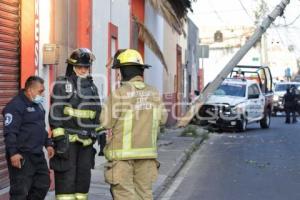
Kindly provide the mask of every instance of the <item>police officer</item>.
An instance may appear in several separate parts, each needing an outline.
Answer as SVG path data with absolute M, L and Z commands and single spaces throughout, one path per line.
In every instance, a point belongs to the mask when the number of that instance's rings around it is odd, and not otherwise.
M 95 58 L 91 51 L 86 48 L 80 48 L 73 51 L 67 61 L 67 67 L 65 77 L 59 77 L 54 86 L 51 101 L 51 107 L 49 117 L 49 123 L 52 130 L 52 135 L 55 146 L 56 155 L 51 159 L 50 164 L 55 173 L 55 185 L 56 199 L 63 200 L 88 199 L 88 194 L 91 177 L 91 170 L 94 164 L 94 158 L 96 151 L 93 147 L 96 137 L 95 133 L 99 125 L 99 119 L 101 108 L 98 92 L 92 78 L 89 74 L 90 68 Z
M 157 148 L 156 142 L 159 130 L 159 126 L 165 123 L 167 115 L 159 93 L 156 89 L 144 83 L 143 78 L 144 69 L 151 66 L 145 65 L 141 56 L 136 50 L 130 49 L 124 49 L 117 52 L 114 57 L 114 62 L 112 68 L 120 69 L 122 80 L 121 87 L 116 90 L 109 96 L 105 105 L 102 110 L 100 120 L 103 127 L 111 131 L 112 135 L 109 136 L 104 152 L 105 156 L 108 161 L 105 168 L 105 181 L 111 185 L 111 192 L 114 200 L 134 200 L 139 199 L 148 200 L 153 199 L 152 194 L 152 185 L 158 175 Z
M 292 122 L 295 123 L 297 122 L 296 117 L 296 106 L 297 108 L 296 99 L 296 93 L 295 88 L 296 87 L 292 86 L 288 88 L 286 94 L 284 96 L 284 107 L 286 114 L 286 119 L 285 123 L 290 123 L 290 115 L 292 112 Z
M 53 156 L 54 152 L 51 141 L 45 128 L 45 111 L 42 105 L 44 99 L 43 95 L 44 89 L 44 82 L 42 78 L 35 76 L 30 76 L 25 83 L 25 89 L 23 90 L 7 104 L 3 111 L 4 123 L 4 132 L 6 151 L 6 155 L 8 166 L 10 181 L 10 200 L 20 200 L 31 199 L 40 200 L 44 199 L 48 191 L 50 182 L 48 166 L 44 156 L 43 147 L 47 148 L 49 159 Z

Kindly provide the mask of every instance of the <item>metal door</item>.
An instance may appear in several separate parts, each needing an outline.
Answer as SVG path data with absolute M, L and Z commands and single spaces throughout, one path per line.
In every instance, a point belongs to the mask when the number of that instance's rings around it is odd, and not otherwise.
M 0 189 L 9 186 L 8 173 L 6 164 L 5 153 L 5 149 L 3 135 L 3 124 L 2 109 L 6 104 L 13 96 L 17 94 L 19 88 L 20 82 L 19 74 L 20 68 L 19 62 L 20 58 L 19 54 L 20 54 L 20 0 L 0 0 Z

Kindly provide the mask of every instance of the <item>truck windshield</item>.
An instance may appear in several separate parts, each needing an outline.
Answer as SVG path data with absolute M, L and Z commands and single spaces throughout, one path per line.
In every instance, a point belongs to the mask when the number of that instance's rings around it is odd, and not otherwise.
M 277 84 L 275 87 L 275 91 L 280 92 L 280 91 L 284 91 L 284 92 L 292 85 L 290 84 Z M 294 85 L 296 86 L 297 89 L 300 85 L 300 84 L 291 84 Z
M 246 85 L 242 84 L 232 84 L 224 83 L 215 91 L 214 95 L 221 96 L 225 96 L 225 95 L 229 96 L 244 97 L 245 97 L 246 87 Z

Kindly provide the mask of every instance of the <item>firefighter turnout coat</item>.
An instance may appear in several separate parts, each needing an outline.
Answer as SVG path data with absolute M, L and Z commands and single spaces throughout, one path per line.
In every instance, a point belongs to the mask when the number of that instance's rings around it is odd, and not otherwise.
M 127 82 L 122 83 L 122 86 L 115 91 L 108 97 L 107 101 L 102 110 L 100 120 L 103 127 L 107 129 L 112 129 L 112 137 L 107 142 L 104 152 L 105 156 L 109 161 L 120 160 L 143 159 L 153 159 L 157 158 L 157 135 L 159 131 L 160 125 L 162 125 L 166 122 L 167 114 L 159 93 L 156 89 L 144 83 L 142 77 L 138 76 Z
M 53 139 L 69 134 L 68 135 L 70 142 L 74 142 L 76 141 L 80 142 L 85 146 L 92 144 L 93 142 L 92 136 L 98 126 L 99 128 L 99 118 L 101 110 L 101 105 L 96 86 L 95 86 L 91 77 L 85 78 L 80 78 L 74 75 L 70 77 L 62 77 L 58 78 L 54 87 L 52 96 L 51 101 L 51 110 L 49 114 L 49 123 L 52 129 Z

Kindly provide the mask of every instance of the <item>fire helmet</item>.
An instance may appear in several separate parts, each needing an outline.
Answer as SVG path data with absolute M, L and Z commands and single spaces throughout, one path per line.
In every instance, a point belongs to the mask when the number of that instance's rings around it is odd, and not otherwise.
M 144 64 L 143 59 L 140 53 L 137 51 L 133 49 L 121 49 L 117 51 L 114 57 L 113 62 L 112 69 L 121 68 L 125 67 L 126 66 L 130 67 L 131 66 L 138 66 L 142 68 L 148 68 L 152 66 Z
M 91 49 L 85 48 L 78 48 L 73 51 L 70 56 L 67 60 L 66 62 L 71 65 L 76 66 L 83 66 L 90 67 L 95 59 L 95 58 L 94 54 L 89 50 Z

